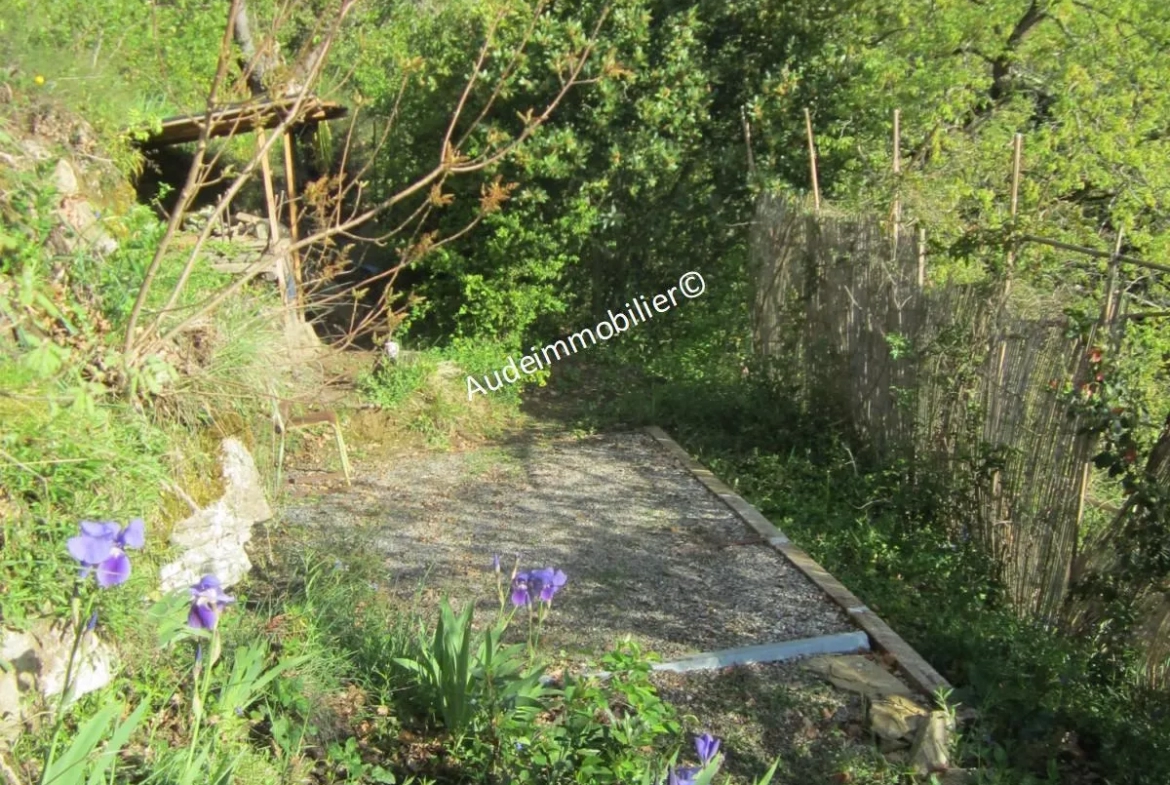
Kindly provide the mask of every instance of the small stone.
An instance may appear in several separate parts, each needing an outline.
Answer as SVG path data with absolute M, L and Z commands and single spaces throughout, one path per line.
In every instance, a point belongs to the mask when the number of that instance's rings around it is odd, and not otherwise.
M 808 661 L 807 667 L 823 676 L 839 688 L 862 694 L 872 699 L 890 695 L 910 696 L 913 691 L 895 676 L 870 659 L 860 655 L 816 657 Z
M 94 250 L 102 255 L 108 255 L 117 249 L 117 242 L 105 231 L 100 222 L 100 216 L 90 203 L 80 198 L 72 197 L 64 199 L 62 205 L 57 211 L 57 215 L 61 222 L 71 230 L 73 235 L 65 238 L 65 243 L 71 252 L 80 247 Z
M 935 772 L 946 771 L 949 767 L 949 721 L 946 713 L 941 711 L 932 711 L 926 722 L 921 724 L 911 749 L 910 758 L 915 771 L 922 776 Z
M 78 181 L 73 167 L 65 159 L 59 159 L 56 164 L 52 177 L 52 182 L 59 195 L 66 197 L 75 196 L 79 191 Z
M 12 667 L 0 669 L 0 742 L 13 740 L 21 731 L 26 716 L 23 711 L 31 704 L 27 694 L 35 691 L 46 699 L 62 694 L 65 686 L 65 675 L 72 650 L 74 634 L 70 626 L 52 618 L 45 617 L 34 621 L 28 630 L 0 629 L 0 660 Z M 72 685 L 71 696 L 72 700 L 104 687 L 113 679 L 113 651 L 92 632 L 83 635 L 71 678 Z
M 16 672 L 0 669 L 0 748 L 15 739 L 19 734 L 22 726 L 21 703 L 21 694 L 18 684 Z
M 870 729 L 878 736 L 887 740 L 900 740 L 913 735 L 929 712 L 907 697 L 900 695 L 893 695 L 873 700 L 869 710 Z
M 19 143 L 26 154 L 30 157 L 37 161 L 46 160 L 51 157 L 47 149 L 40 143 L 31 139 L 25 139 Z

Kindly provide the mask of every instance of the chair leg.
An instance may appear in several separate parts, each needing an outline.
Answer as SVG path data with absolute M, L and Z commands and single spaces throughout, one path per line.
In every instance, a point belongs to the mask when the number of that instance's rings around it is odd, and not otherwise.
M 286 436 L 285 432 L 282 428 L 279 434 L 279 441 L 276 460 L 275 479 L 275 484 L 274 493 L 279 494 L 281 487 Z
M 350 465 L 348 459 L 347 451 L 341 430 L 338 424 L 331 423 L 334 431 L 337 443 L 339 455 L 347 485 L 348 486 L 352 485 Z

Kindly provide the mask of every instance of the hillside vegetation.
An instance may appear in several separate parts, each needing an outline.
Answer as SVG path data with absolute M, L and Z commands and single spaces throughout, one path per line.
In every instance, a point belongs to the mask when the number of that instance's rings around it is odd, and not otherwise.
M 10 783 L 527 782 L 632 783 L 689 782 L 676 763 L 693 758 L 672 712 L 647 682 L 646 654 L 614 645 L 611 684 L 544 685 L 537 645 L 502 645 L 506 622 L 473 644 L 468 619 L 445 608 L 435 629 L 432 610 L 386 606 L 374 556 L 328 554 L 296 531 L 265 542 L 263 563 L 238 587 L 161 594 L 158 579 L 175 525 L 221 496 L 220 442 L 230 436 L 251 450 L 269 498 L 280 502 L 287 459 L 341 466 L 332 442 L 310 430 L 275 433 L 281 403 L 334 411 L 358 458 L 467 446 L 533 427 L 581 431 L 660 424 L 876 610 L 957 687 L 945 700 L 978 709 L 953 756 L 979 783 L 1170 783 L 1170 330 L 1170 232 L 1170 7 L 1155 0 L 586 0 L 574 4 L 517 0 L 168 0 L 6 0 L 0 19 L 0 621 L 7 630 L 59 630 L 73 663 L 88 627 L 117 650 L 112 682 L 73 701 L 32 700 L 11 746 L 0 740 L 0 778 Z M 924 238 L 923 287 L 966 286 L 1024 323 L 1057 319 L 1083 354 L 1053 386 L 1089 444 L 1084 517 L 1071 548 L 1089 566 L 1069 584 L 1061 613 L 1043 614 L 1013 598 L 1004 557 L 967 530 L 1001 460 L 996 443 L 945 467 L 905 444 L 877 450 L 833 396 L 816 393 L 801 355 L 755 345 L 761 210 L 767 196 L 811 201 L 813 218 L 854 216 Z M 463 384 L 675 285 L 690 270 L 703 275 L 704 295 L 601 344 L 477 397 Z M 288 101 L 266 130 L 151 149 L 164 118 L 265 98 Z M 930 436 L 948 444 L 991 415 L 967 392 L 991 348 L 977 329 L 954 329 L 948 357 L 963 355 L 949 399 L 968 402 L 964 423 Z M 895 767 L 836 771 L 834 782 L 903 783 L 910 773 Z M 345 117 L 304 125 L 310 97 L 345 107 Z M 245 241 L 223 232 L 243 212 L 267 229 Z M 304 318 L 331 348 L 310 363 Z M 1143 318 L 1102 319 L 1116 294 Z M 287 207 L 286 137 L 296 186 L 294 222 Z M 265 180 L 272 174 L 279 211 L 269 216 Z M 890 333 L 890 352 L 920 356 Z M 1111 254 L 1151 263 L 1120 268 Z

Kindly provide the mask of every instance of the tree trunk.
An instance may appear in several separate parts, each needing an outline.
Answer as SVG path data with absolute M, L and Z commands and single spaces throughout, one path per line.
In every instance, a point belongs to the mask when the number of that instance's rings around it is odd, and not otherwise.
M 241 66 L 246 76 L 248 85 L 254 98 L 267 93 L 266 80 L 276 64 L 272 52 L 257 52 L 247 7 L 247 0 L 240 0 L 234 27 L 234 36 L 242 55 Z

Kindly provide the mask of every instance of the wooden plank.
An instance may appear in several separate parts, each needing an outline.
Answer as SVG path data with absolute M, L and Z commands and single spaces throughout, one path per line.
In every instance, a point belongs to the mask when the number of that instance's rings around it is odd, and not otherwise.
M 282 123 L 295 104 L 294 98 L 259 103 L 249 102 L 224 106 L 213 110 L 209 117 L 207 113 L 172 117 L 163 120 L 160 130 L 138 144 L 144 148 L 154 148 L 197 141 L 200 137 L 203 129 L 210 119 L 210 137 L 230 136 L 272 128 Z M 335 102 L 326 102 L 311 96 L 304 101 L 297 125 L 314 124 L 345 116 L 348 112 L 347 108 Z
M 705 487 L 720 499 L 815 585 L 831 597 L 847 614 L 855 624 L 869 636 L 874 648 L 893 657 L 902 673 L 916 689 L 926 695 L 933 695 L 938 689 L 951 689 L 950 683 L 887 624 L 867 607 L 839 581 L 800 548 L 791 543 L 785 535 L 756 509 L 708 470 L 696 461 L 661 428 L 650 426 L 645 431 L 670 453 L 680 460 Z

